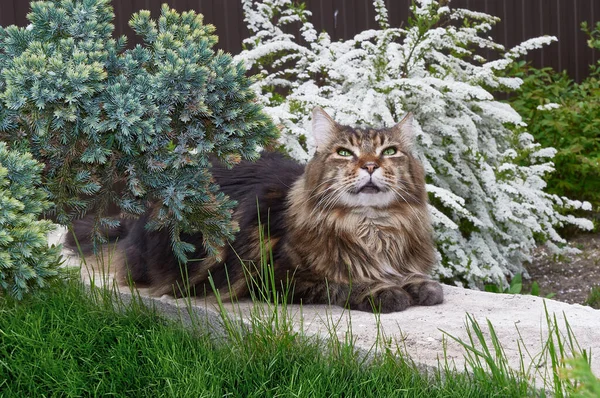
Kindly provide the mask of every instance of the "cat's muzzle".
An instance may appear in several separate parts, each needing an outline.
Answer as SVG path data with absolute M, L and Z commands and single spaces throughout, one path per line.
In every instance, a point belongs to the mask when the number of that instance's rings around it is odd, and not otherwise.
M 368 182 L 358 189 L 356 193 L 364 193 L 373 194 L 381 192 L 381 189 L 375 184 L 371 181 Z

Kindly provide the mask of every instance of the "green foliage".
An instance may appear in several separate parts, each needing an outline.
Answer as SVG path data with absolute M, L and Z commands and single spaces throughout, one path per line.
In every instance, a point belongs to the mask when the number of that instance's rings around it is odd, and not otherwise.
M 171 234 L 174 252 L 182 262 L 194 247 L 180 240 L 180 233 L 201 231 L 204 235 L 206 248 L 212 253 L 234 235 L 234 227 L 231 222 L 232 202 L 217 189 L 208 170 L 209 154 L 231 165 L 243 158 L 252 159 L 258 157 L 257 146 L 268 144 L 276 135 L 275 127 L 256 102 L 242 64 L 233 62 L 230 55 L 211 49 L 217 41 L 213 25 L 203 25 L 203 16 L 190 11 L 180 14 L 164 5 L 158 21 L 151 20 L 148 10 L 133 15 L 129 24 L 145 43 L 124 51 L 125 38 L 112 39 L 114 13 L 109 0 L 55 0 L 31 3 L 28 28 L 12 26 L 0 30 L 0 140 L 27 148 L 37 159 L 46 165 L 43 176 L 46 187 L 55 206 L 52 210 L 58 222 L 65 224 L 93 209 L 97 212 L 94 242 L 102 242 L 101 229 L 118 225 L 117 219 L 102 215 L 111 205 L 117 205 L 123 213 L 136 216 L 151 206 L 153 210 L 148 227 L 152 229 L 167 228 Z
M 600 309 L 600 286 L 593 286 L 590 290 L 589 294 L 584 303 L 584 304 L 596 309 Z
M 0 142 L 0 288 L 19 300 L 33 288 L 45 286 L 49 279 L 57 275 L 57 268 L 60 263 L 60 247 L 48 247 L 46 235 L 54 229 L 53 224 L 46 220 L 39 220 L 40 214 L 50 206 L 46 194 L 40 187 L 40 174 L 43 166 L 34 160 L 31 155 L 8 150 L 5 143 Z
M 483 289 L 487 292 L 509 294 L 529 294 L 533 296 L 540 296 L 540 289 L 539 284 L 535 281 L 532 282 L 531 289 L 529 293 L 523 292 L 523 285 L 522 276 L 520 273 L 516 273 L 510 281 L 508 288 L 500 285 L 494 284 L 486 284 Z M 555 293 L 551 293 L 547 295 L 544 297 L 549 299 L 555 296 Z
M 589 351 L 583 350 L 579 344 L 567 319 L 564 319 L 564 325 L 558 322 L 556 314 L 550 314 L 544 302 L 545 325 L 547 332 L 542 340 L 542 351 L 533 355 L 527 348 L 531 341 L 525 341 L 516 327 L 518 349 L 521 359 L 518 372 L 509 364 L 502 344 L 491 322 L 487 320 L 487 332 L 475 318 L 468 313 L 466 324 L 467 339 L 463 340 L 443 331 L 448 337 L 461 345 L 466 351 L 465 359 L 468 366 L 475 373 L 490 373 L 499 386 L 516 377 L 520 380 L 531 380 L 538 376 L 543 383 L 543 390 L 531 391 L 525 391 L 517 395 L 512 395 L 502 392 L 496 396 L 534 396 L 544 397 L 548 395 L 556 397 L 595 397 L 599 395 L 592 395 L 598 388 L 598 381 L 593 374 L 590 367 L 591 359 Z M 571 369 L 566 369 L 566 364 L 571 364 Z
M 523 117 L 528 126 L 528 130 L 543 147 L 555 147 L 557 151 L 554 161 L 556 170 L 548 180 L 548 192 L 576 199 L 590 201 L 596 214 L 600 209 L 600 63 L 591 66 L 591 75 L 580 83 L 573 82 L 565 71 L 559 73 L 549 68 L 539 69 L 521 63 L 516 65 L 516 69 L 524 81 L 519 94 L 510 98 L 510 103 Z M 584 23 L 582 28 L 589 34 L 588 46 L 600 50 L 600 22 L 595 29 L 591 32 Z
M 600 396 L 600 379 L 597 378 L 592 371 L 589 360 L 584 356 L 580 355 L 566 361 L 570 367 L 560 376 L 564 379 L 570 378 L 578 381 L 578 385 L 571 394 L 570 397 L 575 398 L 595 398 Z
M 600 49 L 600 22 L 597 22 L 593 29 L 590 29 L 586 21 L 581 24 L 582 30 L 589 36 L 587 43 L 590 48 L 596 49 Z M 593 73 L 598 74 L 597 68 Z M 599 60 L 597 66 L 600 64 Z
M 273 320 L 249 315 L 251 326 L 240 340 L 226 332 L 226 338 L 216 339 L 205 334 L 209 328 L 186 330 L 178 323 L 168 321 L 142 305 L 139 297 L 129 302 L 119 301 L 119 294 L 97 286 L 84 289 L 76 282 L 58 283 L 18 304 L 10 298 L 0 297 L 0 335 L 0 396 L 7 397 L 71 396 L 193 397 L 406 397 L 505 397 L 540 396 L 539 391 L 528 385 L 527 379 L 501 366 L 506 363 L 505 358 L 498 358 L 499 370 L 508 372 L 497 377 L 481 367 L 458 372 L 448 357 L 439 369 L 428 369 L 427 374 L 391 343 L 389 350 L 366 353 L 358 349 L 350 332 L 346 340 L 338 341 L 337 326 L 332 325 L 329 338 L 322 340 L 284 329 L 272 329 Z M 238 317 L 232 319 L 238 328 L 243 324 Z
M 497 293 L 516 294 L 520 294 L 522 291 L 522 274 L 516 274 L 511 280 L 509 286 L 504 288 L 501 286 L 494 284 L 485 284 L 485 291 L 490 292 Z

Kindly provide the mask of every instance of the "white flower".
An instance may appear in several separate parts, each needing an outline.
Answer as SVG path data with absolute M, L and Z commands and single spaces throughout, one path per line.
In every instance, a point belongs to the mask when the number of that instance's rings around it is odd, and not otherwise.
M 560 209 L 591 209 L 590 203 L 573 201 L 544 192 L 546 175 L 553 170 L 552 159 L 556 151 L 552 148 L 542 148 L 529 133 L 523 131 L 526 126 L 517 112 L 508 105 L 495 100 L 492 91 L 499 89 L 517 89 L 523 82 L 517 77 L 497 76 L 514 61 L 529 51 L 555 41 L 554 37 L 546 36 L 529 40 L 507 51 L 489 37 L 489 30 L 500 20 L 484 13 L 440 6 L 437 0 L 416 0 L 413 17 L 430 26 L 424 33 L 418 26 L 390 28 L 384 0 L 373 0 L 380 29 L 363 31 L 347 41 L 332 42 L 327 33 L 316 34 L 307 11 L 290 8 L 291 0 L 243 0 L 246 21 L 253 36 L 245 41 L 247 49 L 235 58 L 246 63 L 247 68 L 257 68 L 261 73 L 255 87 L 266 110 L 281 128 L 281 140 L 294 158 L 306 162 L 315 149 L 309 131 L 311 110 L 315 106 L 322 106 L 341 124 L 352 125 L 391 126 L 409 112 L 413 113 L 416 139 L 415 154 L 423 163 L 429 179 L 427 189 L 436 206 L 430 206 L 440 262 L 435 268 L 437 276 L 455 279 L 457 285 L 481 286 L 484 281 L 506 282 L 506 276 L 525 271 L 523 265 L 536 245 L 535 236 L 543 236 L 553 245 L 564 242 L 554 227 L 558 225 L 571 224 L 585 229 L 593 227 L 590 221 L 561 213 Z M 300 32 L 306 43 L 295 42 L 295 35 L 283 32 L 281 23 L 299 22 Z M 489 49 L 501 55 L 497 60 L 486 62 L 476 49 Z M 439 18 L 450 18 L 454 23 L 438 24 Z M 556 104 L 546 104 L 541 110 L 555 109 Z M 529 153 L 528 165 L 520 154 Z M 288 93 L 282 102 L 277 93 Z
M 549 104 L 539 105 L 537 106 L 537 110 L 541 110 L 542 111 L 555 109 L 560 108 L 560 105 L 555 103 L 547 103 Z

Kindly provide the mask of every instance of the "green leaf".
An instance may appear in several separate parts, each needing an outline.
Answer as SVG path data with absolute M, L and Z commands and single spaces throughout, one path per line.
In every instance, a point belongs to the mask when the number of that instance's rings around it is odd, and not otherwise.
M 487 292 L 496 293 L 500 293 L 501 291 L 499 287 L 497 285 L 493 284 L 487 284 L 484 286 L 484 290 Z
M 539 296 L 540 291 L 539 284 L 535 281 L 532 283 L 531 290 L 530 294 L 534 296 Z
M 515 274 L 510 283 L 510 288 L 509 286 L 508 293 L 511 294 L 520 294 L 522 290 L 522 276 L 520 273 L 516 273 L 518 274 Z

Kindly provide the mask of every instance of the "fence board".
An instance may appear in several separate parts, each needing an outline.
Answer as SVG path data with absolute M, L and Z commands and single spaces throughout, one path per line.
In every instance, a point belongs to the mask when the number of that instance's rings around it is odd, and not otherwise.
M 580 31 L 580 23 L 586 20 L 591 27 L 600 19 L 600 0 L 452 0 L 451 6 L 486 12 L 499 17 L 503 20 L 493 29 L 492 34 L 496 41 L 509 48 L 527 39 L 545 34 L 558 36 L 559 42 L 533 52 L 526 58 L 537 67 L 549 66 L 559 70 L 566 69 L 573 78 L 580 82 L 589 72 L 589 65 L 598 61 L 599 53 L 587 47 L 585 34 Z M 126 1 L 112 0 L 115 11 L 115 35 L 126 35 L 130 46 L 141 42 L 140 38 L 135 36 L 127 24 L 132 13 L 140 9 L 150 9 L 154 18 L 158 17 L 161 3 L 165 2 L 179 11 L 195 10 L 203 14 L 206 22 L 216 25 L 219 41 L 217 47 L 232 53 L 238 53 L 241 49 L 242 40 L 249 35 L 244 23 L 240 0 L 130 0 Z M 362 30 L 377 27 L 371 0 L 305 0 L 308 9 L 313 12 L 312 21 L 318 31 L 327 30 L 334 40 L 350 38 Z M 0 26 L 17 25 L 24 26 L 27 22 L 25 17 L 29 9 L 29 2 L 21 0 L 0 0 Z M 392 27 L 405 25 L 409 14 L 410 0 L 386 0 Z

